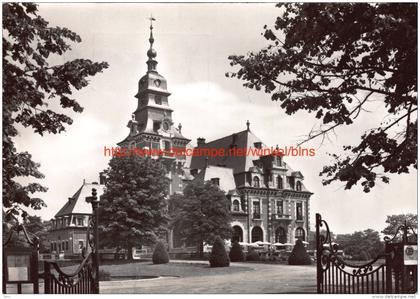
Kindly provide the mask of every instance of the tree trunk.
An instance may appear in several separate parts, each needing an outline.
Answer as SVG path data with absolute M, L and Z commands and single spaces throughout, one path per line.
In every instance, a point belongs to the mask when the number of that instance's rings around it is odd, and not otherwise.
M 204 258 L 204 254 L 203 241 L 200 241 L 199 245 L 198 243 L 199 258 L 202 259 Z
M 133 248 L 130 244 L 127 248 L 127 260 L 133 260 Z

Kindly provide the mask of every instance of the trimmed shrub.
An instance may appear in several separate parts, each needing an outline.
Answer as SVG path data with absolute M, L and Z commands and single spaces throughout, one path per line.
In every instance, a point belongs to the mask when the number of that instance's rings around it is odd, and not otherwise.
M 306 251 L 306 250 L 302 242 L 302 240 L 298 239 L 289 257 L 288 262 L 289 265 L 311 265 L 312 263 L 310 257 Z
M 246 260 L 249 261 L 260 261 L 260 257 L 258 253 L 259 252 L 257 252 L 253 250 L 252 250 L 250 251 L 249 251 L 246 257 Z
M 238 242 L 234 242 L 231 249 L 229 253 L 230 260 L 233 262 L 240 262 L 245 260 L 245 256 L 239 243 Z
M 223 240 L 218 236 L 217 236 L 214 242 L 209 260 L 210 264 L 210 267 L 228 267 L 230 263 L 230 261 L 228 255 L 227 255 Z
M 162 241 L 159 241 L 156 245 L 156 246 L 154 250 L 152 260 L 154 265 L 155 264 L 165 264 L 169 262 L 169 257 L 164 244 Z

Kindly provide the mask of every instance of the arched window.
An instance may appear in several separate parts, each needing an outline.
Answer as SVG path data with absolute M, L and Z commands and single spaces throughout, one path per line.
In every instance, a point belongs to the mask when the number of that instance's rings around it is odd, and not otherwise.
M 263 241 L 263 232 L 261 228 L 262 227 L 257 226 L 253 228 L 251 234 L 251 238 L 252 238 L 251 242 Z
M 298 191 L 302 191 L 302 185 L 300 181 L 297 181 L 296 184 L 296 190 Z
M 295 238 L 297 239 L 301 239 L 299 240 L 305 241 L 305 232 L 303 228 L 299 227 L 298 227 L 295 232 Z
M 232 242 L 243 242 L 243 231 L 241 227 L 237 225 L 236 225 L 232 227 L 233 232 L 232 237 Z
M 253 179 L 253 187 L 259 188 L 260 186 L 260 180 L 256 175 Z
M 285 229 L 282 227 L 278 227 L 275 232 L 275 239 L 276 243 L 283 243 L 283 244 L 287 242 L 287 237 Z
M 283 181 L 280 175 L 278 176 L 277 177 L 277 188 L 279 189 L 283 189 Z
M 239 200 L 235 199 L 233 202 L 233 211 L 240 211 L 240 205 Z

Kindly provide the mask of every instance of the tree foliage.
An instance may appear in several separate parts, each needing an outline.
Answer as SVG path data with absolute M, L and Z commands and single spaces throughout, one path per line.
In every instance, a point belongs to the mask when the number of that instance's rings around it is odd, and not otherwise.
M 234 242 L 229 253 L 229 257 L 232 262 L 241 262 L 245 260 L 245 255 L 242 249 L 242 248 L 238 242 Z
M 166 176 L 166 171 L 162 164 L 158 161 L 149 157 L 144 157 L 135 156 L 131 157 L 115 157 L 110 160 L 108 169 L 104 172 L 107 177 L 104 194 L 101 197 L 99 215 L 99 228 L 101 245 L 105 246 L 126 248 L 131 256 L 132 247 L 153 244 L 159 239 L 160 233 L 167 225 L 168 220 L 166 205 L 166 199 L 168 188 L 168 180 Z
M 227 199 L 224 192 L 215 185 L 210 182 L 203 182 L 199 180 L 194 180 L 185 187 L 182 196 L 173 197 L 171 200 L 171 214 L 172 218 L 171 227 L 177 229 L 182 239 L 187 240 L 191 243 L 197 244 L 201 256 L 203 252 L 203 241 L 211 245 L 218 235 L 224 239 L 228 239 L 232 236 L 231 217 Z
M 396 234 L 399 227 L 405 224 L 411 226 L 415 229 L 417 234 L 417 228 L 418 224 L 417 215 L 413 214 L 399 214 L 397 215 L 393 215 L 387 216 L 387 220 L 386 221 L 387 225 L 382 232 L 384 234 L 392 237 Z
M 381 101 L 387 114 L 386 119 L 370 130 L 363 133 L 360 143 L 343 146 L 344 154 L 332 154 L 333 164 L 325 166 L 320 174 L 324 176 L 323 184 L 327 185 L 334 181 L 345 181 L 345 188 L 350 189 L 360 181 L 364 191 L 369 192 L 378 178 L 387 184 L 391 173 L 408 173 L 411 166 L 417 167 L 417 115 L 413 112 L 417 111 L 417 5 L 413 3 L 290 3 L 277 5 L 280 9 L 280 15 L 276 20 L 273 28 L 265 27 L 264 36 L 270 44 L 262 50 L 245 55 L 233 55 L 229 57 L 231 66 L 238 66 L 240 70 L 225 74 L 245 81 L 244 86 L 264 91 L 270 94 L 273 101 L 279 101 L 283 110 L 290 115 L 303 110 L 314 114 L 322 123 L 319 128 L 311 131 L 308 136 L 301 144 L 317 137 L 324 138 L 337 127 L 351 125 L 365 110 L 370 101 Z
M 71 98 L 73 92 L 87 86 L 89 82 L 87 78 L 96 74 L 109 66 L 104 62 L 93 62 L 87 59 L 76 59 L 60 65 L 51 65 L 49 61 L 51 56 L 62 55 L 71 49 L 70 43 L 77 43 L 82 42 L 80 36 L 66 28 L 48 26 L 48 22 L 37 14 L 37 5 L 32 3 L 3 3 L 3 124 L 3 206 L 6 210 L 6 221 L 22 213 L 24 217 L 26 213 L 21 207 L 28 207 L 34 209 L 41 209 L 45 204 L 40 198 L 36 198 L 31 195 L 36 192 L 44 192 L 48 189 L 38 183 L 31 183 L 24 185 L 17 183 L 15 179 L 28 176 L 38 179 L 45 177 L 38 169 L 40 165 L 32 161 L 30 152 L 17 152 L 13 140 L 18 134 L 18 125 L 32 129 L 41 136 L 45 133 L 59 133 L 65 130 L 65 125 L 72 124 L 72 119 L 65 114 L 52 110 L 56 102 L 64 109 L 69 108 L 76 112 L 82 112 L 83 108 L 75 99 Z
M 29 237 L 32 242 L 37 238 L 39 246 L 39 250 L 41 253 L 50 252 L 50 245 L 48 239 L 48 234 L 51 228 L 51 221 L 42 221 L 41 217 L 28 215 L 24 219 L 23 224 Z M 29 247 L 30 245 L 24 234 L 25 233 L 21 230 L 18 232 L 14 231 L 7 245 L 9 246 L 22 247 Z M 6 242 L 8 240 L 11 233 L 19 224 L 15 219 L 11 219 L 13 220 L 8 222 L 3 222 L 3 242 Z
M 350 255 L 355 260 L 366 260 L 373 259 L 384 252 L 384 246 L 380 239 L 379 233 L 371 229 L 369 229 L 362 231 L 357 231 L 352 234 L 338 234 L 336 240 L 339 245 L 339 248 L 343 250 L 346 255 Z

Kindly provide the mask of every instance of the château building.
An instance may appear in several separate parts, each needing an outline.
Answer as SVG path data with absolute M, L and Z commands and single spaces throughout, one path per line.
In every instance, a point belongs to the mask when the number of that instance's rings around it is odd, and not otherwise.
M 309 229 L 310 193 L 304 186 L 302 173 L 294 170 L 285 162 L 281 156 L 254 156 L 250 155 L 238 156 L 219 156 L 213 157 L 193 156 L 189 166 L 185 156 L 164 155 L 157 157 L 166 165 L 170 182 L 170 194 L 181 192 L 188 181 L 195 179 L 213 182 L 225 191 L 230 203 L 233 219 L 232 226 L 235 240 L 249 243 L 258 241 L 288 243 L 294 244 L 297 238 L 307 240 Z M 118 145 L 122 147 L 131 147 L 169 150 L 173 148 L 185 149 L 191 140 L 182 135 L 180 124 L 177 129 L 173 126 L 172 113 L 169 103 L 169 95 L 166 79 L 157 72 L 157 54 L 153 47 L 154 40 L 152 31 L 154 27 L 150 26 L 150 48 L 147 52 L 147 73 L 140 80 L 136 97 L 138 102 L 137 108 L 128 124 L 130 134 L 122 141 Z M 251 131 L 249 121 L 246 130 L 206 143 L 204 138 L 198 138 L 196 149 L 202 148 L 217 149 L 224 148 L 226 153 L 233 148 L 253 148 L 257 149 L 266 148 L 263 142 Z M 168 243 L 172 251 L 195 250 L 195 247 L 188 248 L 190 244 L 182 243 L 176 231 L 170 231 Z
M 225 191 L 230 202 L 232 217 L 233 239 L 240 242 L 251 243 L 259 241 L 275 243 L 287 243 L 294 244 L 296 239 L 306 241 L 309 230 L 310 193 L 305 187 L 303 183 L 304 178 L 301 172 L 293 170 L 284 160 L 282 156 L 276 155 L 259 156 L 249 155 L 226 155 L 209 157 L 197 156 L 192 157 L 190 169 L 196 177 L 219 185 L 221 189 Z M 224 149 L 227 153 L 231 148 L 251 149 L 250 152 L 268 147 L 250 130 L 250 125 L 248 121 L 246 130 L 232 134 L 210 142 L 205 143 L 204 138 L 199 138 L 197 142 L 197 148 L 211 148 Z
M 118 143 L 119 147 L 155 150 L 165 150 L 162 154 L 153 156 L 165 165 L 170 183 L 169 194 L 181 193 L 186 184 L 193 180 L 211 181 L 224 191 L 230 203 L 232 218 L 233 239 L 241 242 L 252 243 L 258 241 L 287 243 L 294 244 L 296 239 L 307 240 L 309 229 L 310 197 L 312 193 L 307 190 L 303 182 L 304 178 L 301 172 L 295 171 L 284 161 L 283 157 L 274 155 L 258 156 L 248 155 L 198 156 L 189 157 L 167 153 L 172 149 L 184 150 L 191 147 L 190 140 L 183 135 L 181 123 L 175 128 L 169 101 L 170 92 L 168 90 L 167 81 L 157 70 L 157 53 L 153 47 L 154 41 L 152 24 L 150 30 L 150 47 L 147 53 L 147 73 L 139 80 L 137 95 L 137 107 L 127 125 L 129 132 L 127 137 Z M 51 233 L 51 249 L 57 252 L 63 251 L 67 254 L 80 254 L 80 248 L 85 245 L 87 221 L 92 209 L 85 201 L 85 197 L 90 195 L 92 187 L 98 188 L 98 197 L 103 193 L 103 185 L 84 184 L 55 216 Z M 196 149 L 224 149 L 226 153 L 235 148 L 252 149 L 268 148 L 250 129 L 250 123 L 246 122 L 246 130 L 208 142 L 203 138 L 198 138 Z M 176 230 L 168 233 L 168 243 L 171 253 L 195 251 L 195 245 L 182 242 Z

